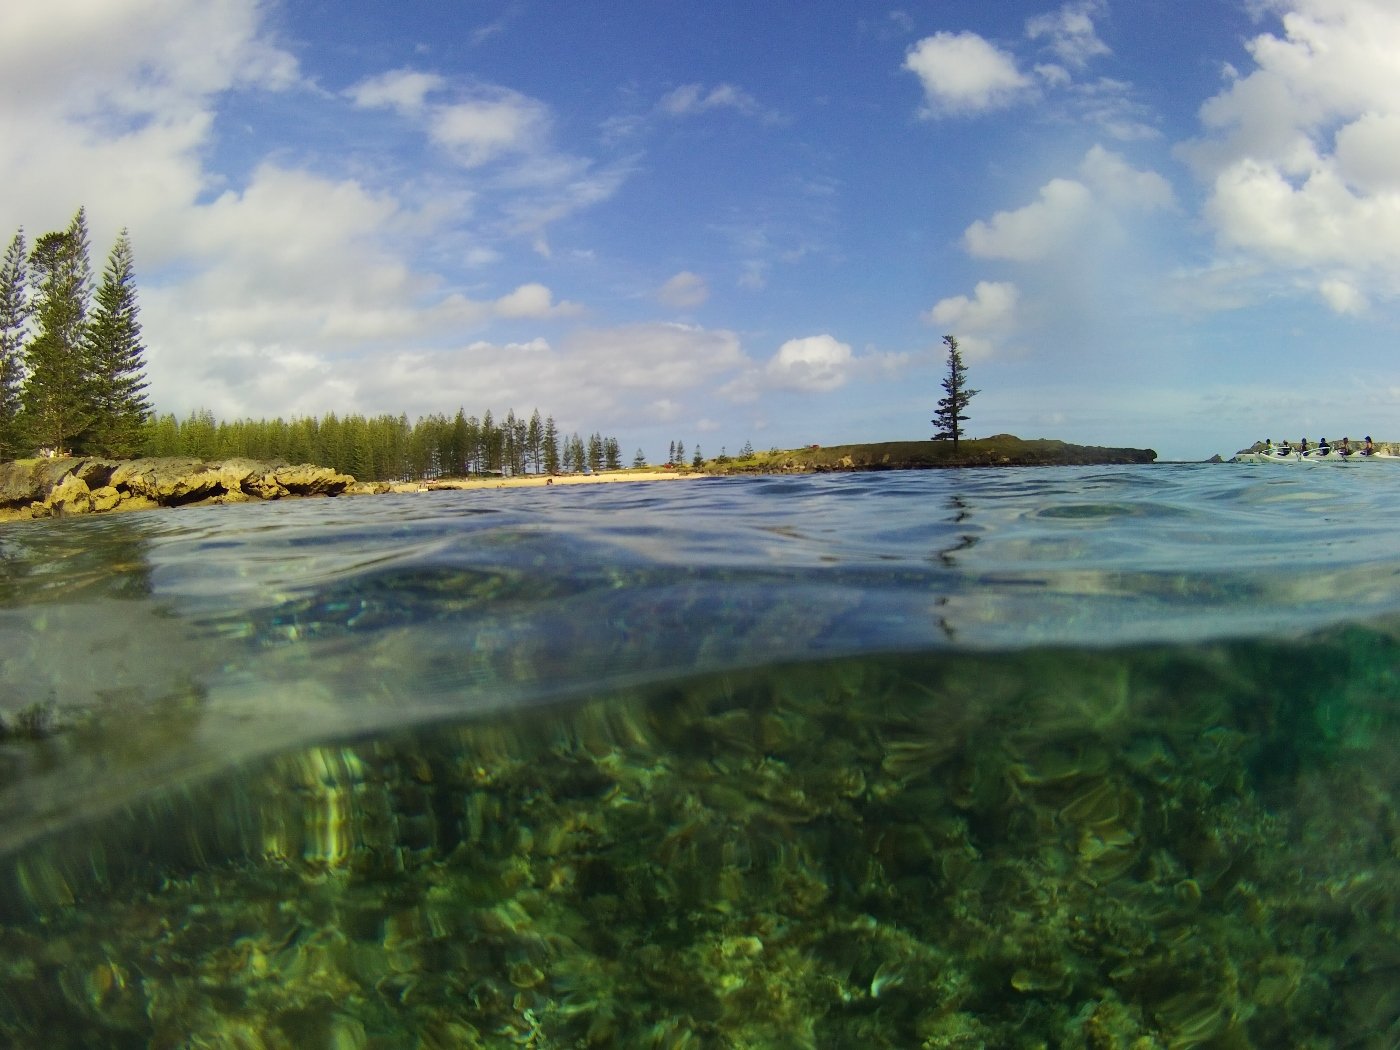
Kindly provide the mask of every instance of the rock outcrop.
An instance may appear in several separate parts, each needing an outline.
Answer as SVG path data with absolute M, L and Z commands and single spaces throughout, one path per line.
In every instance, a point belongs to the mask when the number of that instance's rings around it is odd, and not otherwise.
M 212 463 L 190 458 L 153 458 L 119 461 L 82 458 L 56 458 L 0 463 L 0 519 L 31 518 L 177 506 L 203 502 L 227 503 L 301 496 L 337 496 L 347 491 L 355 482 L 351 476 L 310 464 L 294 465 L 237 458 Z

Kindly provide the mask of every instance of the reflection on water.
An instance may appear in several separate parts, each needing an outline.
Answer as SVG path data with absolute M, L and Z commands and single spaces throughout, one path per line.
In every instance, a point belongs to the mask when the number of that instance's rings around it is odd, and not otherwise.
M 1165 467 L 738 480 L 610 491 L 526 490 L 222 508 L 19 526 L 0 532 L 0 1045 L 22 1047 L 996 1047 L 1393 1046 L 1400 1038 L 1397 701 L 1400 537 L 1387 523 L 1400 480 Z
M 314 1046 L 1198 1046 L 1386 1045 L 1400 1035 L 1399 879 L 1388 831 L 1400 828 L 1400 764 L 1393 749 L 1395 640 L 1353 628 L 1298 646 L 1246 643 L 1198 648 L 865 659 L 719 675 L 508 715 L 296 750 L 158 797 L 17 857 L 2 892 L 11 918 L 0 930 L 0 1036 L 18 1045 Z

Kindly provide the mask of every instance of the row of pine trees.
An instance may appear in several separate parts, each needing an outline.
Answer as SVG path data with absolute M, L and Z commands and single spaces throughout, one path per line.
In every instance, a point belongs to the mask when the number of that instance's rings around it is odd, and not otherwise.
M 623 466 L 618 439 L 595 433 L 587 437 L 561 435 L 552 417 L 543 418 L 537 409 L 527 420 L 511 411 L 498 423 L 489 410 L 479 419 L 459 409 L 454 418 L 439 414 L 422 417 L 411 425 L 407 416 L 327 415 L 323 417 L 226 422 L 217 421 L 209 411 L 196 412 L 182 422 L 169 413 L 158 416 L 148 424 L 143 450 L 146 455 L 187 456 L 211 460 L 242 457 L 318 463 L 364 480 L 419 479 L 476 474 L 524 474 L 616 470 Z M 640 449 L 631 465 L 646 466 L 646 459 Z
M 537 409 L 528 420 L 509 412 L 499 424 L 491 416 L 427 416 L 410 425 L 406 416 L 356 416 L 221 422 L 203 410 L 180 422 L 171 414 L 155 415 L 148 399 L 131 242 L 125 228 L 119 235 L 94 296 L 85 208 L 79 209 L 65 230 L 46 233 L 29 249 L 22 229 L 16 232 L 0 264 L 0 460 L 35 454 L 65 454 L 125 458 L 143 455 L 182 455 L 214 460 L 233 456 L 319 463 L 364 479 L 416 479 L 476 473 L 551 473 L 622 468 L 617 438 L 560 434 L 552 418 L 542 419 Z M 632 465 L 647 463 L 639 449 Z
M 22 228 L 13 237 L 0 264 L 0 458 L 13 458 L 33 451 L 70 452 L 119 457 L 138 453 L 151 412 L 146 392 L 144 349 L 138 317 L 132 248 L 125 228 L 118 236 L 94 299 L 85 209 L 80 208 L 66 229 L 43 234 L 29 250 Z

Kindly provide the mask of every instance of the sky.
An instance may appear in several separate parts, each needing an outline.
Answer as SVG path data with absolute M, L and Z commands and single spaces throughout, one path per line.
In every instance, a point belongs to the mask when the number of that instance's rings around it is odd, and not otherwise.
M 653 0 L 7 0 L 0 4 L 0 238 L 60 230 L 85 206 L 97 271 L 123 226 L 131 233 L 152 400 L 158 411 L 236 419 L 354 413 L 551 414 L 564 433 L 602 431 L 657 462 L 676 438 L 713 456 L 724 450 L 928 438 L 947 363 L 942 336 L 958 337 L 974 389 L 965 431 L 1156 449 L 1165 460 L 1227 455 L 1261 437 L 1400 437 L 1400 378 L 1394 365 L 1400 291 L 1400 5 L 1393 0 L 934 0 L 902 6 L 856 0 L 771 4 Z

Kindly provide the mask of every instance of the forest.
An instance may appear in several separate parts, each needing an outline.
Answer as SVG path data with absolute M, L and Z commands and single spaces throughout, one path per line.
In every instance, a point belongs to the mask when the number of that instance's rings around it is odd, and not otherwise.
M 123 228 L 94 293 L 85 208 L 79 208 L 66 229 L 43 234 L 30 250 L 22 229 L 16 232 L 0 262 L 0 459 L 63 455 L 127 458 L 139 456 L 186 456 L 206 459 L 247 458 L 317 463 L 365 480 L 420 479 L 446 475 L 547 473 L 620 469 L 623 465 L 617 438 L 560 434 L 552 417 L 542 419 L 537 409 L 527 420 L 511 411 L 498 421 L 489 410 L 480 416 L 430 414 L 411 424 L 406 416 L 326 415 L 320 418 L 220 421 L 203 409 L 180 421 L 174 414 L 156 414 L 149 400 L 131 240 Z M 647 465 L 640 449 L 630 465 Z
M 226 422 L 219 421 L 207 410 L 195 412 L 183 421 L 168 413 L 150 420 L 144 429 L 142 455 L 187 456 L 211 460 L 234 457 L 316 463 L 350 474 L 361 480 L 406 480 L 478 474 L 510 475 L 611 470 L 624 467 L 618 440 L 595 432 L 588 437 L 560 435 L 552 416 L 542 419 L 538 409 L 527 419 L 510 411 L 498 423 L 489 409 L 480 419 L 459 409 L 454 417 L 438 414 L 424 416 L 411 424 L 406 416 L 327 415 L 323 417 Z M 630 465 L 646 466 L 644 454 L 639 450 Z

